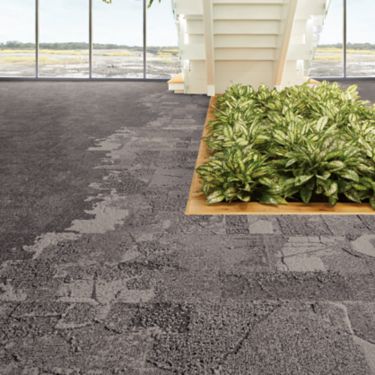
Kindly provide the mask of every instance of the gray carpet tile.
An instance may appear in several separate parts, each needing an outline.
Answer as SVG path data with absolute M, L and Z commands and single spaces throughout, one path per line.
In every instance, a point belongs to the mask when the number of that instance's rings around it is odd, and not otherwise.
M 167 92 L 165 83 L 88 82 L 0 82 L 0 89 L 0 316 L 0 374 L 101 374 L 152 375 L 172 374 L 255 375 L 369 375 L 374 373 L 375 251 L 375 217 L 259 217 L 185 216 L 184 212 L 208 102 L 207 97 L 176 95 Z M 375 83 L 363 82 L 360 89 L 365 98 L 375 100 Z

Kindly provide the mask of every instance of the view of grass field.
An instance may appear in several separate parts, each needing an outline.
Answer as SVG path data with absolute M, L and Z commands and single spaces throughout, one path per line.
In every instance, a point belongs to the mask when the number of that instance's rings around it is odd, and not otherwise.
M 143 78 L 143 50 L 137 47 L 113 46 L 100 45 L 93 48 L 93 76 L 99 78 Z M 88 48 L 66 48 L 62 45 L 57 45 L 52 48 L 39 48 L 39 71 L 41 77 L 84 78 L 89 76 L 89 55 Z M 0 46 L 0 76 L 9 77 L 31 77 L 35 75 L 35 51 L 33 47 L 17 46 L 11 48 L 7 45 Z M 147 78 L 167 78 L 180 71 L 178 51 L 177 47 L 149 47 L 147 51 Z
M 319 46 L 315 53 L 313 61 L 308 68 L 306 73 L 311 76 L 320 77 L 344 77 L 344 57 L 343 53 L 344 33 L 347 43 L 346 47 L 347 51 L 346 60 L 346 75 L 349 77 L 375 77 L 375 34 L 373 26 L 373 16 L 375 13 L 375 0 L 370 0 L 331 0 L 325 20 L 322 29 L 317 29 L 315 37 L 319 42 Z M 344 18 L 347 26 L 344 29 Z
M 94 45 L 93 56 L 93 76 L 99 78 L 143 78 L 143 52 L 141 48 L 135 47 Z M 47 48 L 42 46 L 40 50 L 39 63 L 40 76 L 45 77 L 80 78 L 86 78 L 89 73 L 89 55 L 88 48 L 74 48 L 70 45 L 65 50 L 64 46 L 55 45 Z M 35 73 L 35 52 L 32 46 L 15 46 L 11 48 L 7 45 L 0 46 L 0 76 L 11 77 L 32 77 Z M 152 47 L 147 50 L 147 78 L 167 78 L 181 71 L 177 47 Z M 343 60 L 341 48 L 330 46 L 319 46 L 315 53 L 314 59 L 307 73 L 310 77 L 338 77 L 343 75 Z M 348 62 L 347 71 L 348 76 L 375 76 L 375 44 L 373 48 L 367 45 L 363 48 L 348 48 L 347 53 Z
M 114 1 L 109 5 L 101 0 L 94 0 L 92 4 L 93 26 L 92 32 L 93 48 L 92 75 L 97 78 L 166 78 L 181 71 L 178 49 L 178 35 L 170 1 L 155 2 L 154 6 L 147 9 L 146 21 L 143 25 L 143 10 L 141 1 L 130 0 Z M 39 62 L 38 69 L 40 77 L 79 78 L 88 78 L 89 74 L 89 0 L 39 0 Z M 16 0 L 4 2 L 0 14 L 0 77 L 35 77 L 36 68 L 35 53 L 35 0 Z M 371 14 L 375 12 L 375 0 L 347 0 L 347 76 L 356 77 L 375 76 L 375 33 L 371 33 L 373 23 Z M 332 0 L 322 30 L 317 30 L 316 40 L 321 40 L 312 62 L 307 66 L 306 75 L 313 77 L 344 77 L 343 43 L 343 0 Z M 147 45 L 146 71 L 144 73 L 143 44 Z
M 1 6 L 0 17 L 0 77 L 36 77 L 35 43 L 37 38 L 39 45 L 39 62 L 38 67 L 39 77 L 76 78 L 89 78 L 89 49 L 90 33 L 93 44 L 92 74 L 94 78 L 164 78 L 168 78 L 175 73 L 181 72 L 178 51 L 178 38 L 175 18 L 170 1 L 156 2 L 152 7 L 147 9 L 145 21 L 143 17 L 143 1 L 135 0 L 124 0 L 107 3 L 101 0 L 39 0 L 37 9 L 35 0 L 16 0 L 0 2 Z M 144 45 L 147 51 L 146 62 L 146 71 L 144 71 L 143 51 Z M 36 9 L 38 13 L 38 39 L 35 33 Z M 92 14 L 92 27 L 89 29 L 89 17 L 90 3 Z
M 336 46 L 319 46 L 315 53 L 314 59 L 308 72 L 308 76 L 319 77 L 339 77 L 343 75 L 343 49 Z M 347 54 L 347 75 L 355 77 L 368 76 L 375 76 L 375 45 L 365 44 L 363 47 L 359 46 L 355 47 L 348 45 Z

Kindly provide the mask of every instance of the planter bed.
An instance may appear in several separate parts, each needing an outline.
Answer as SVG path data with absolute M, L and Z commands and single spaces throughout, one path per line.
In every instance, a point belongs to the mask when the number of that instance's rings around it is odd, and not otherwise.
M 212 97 L 209 106 L 197 157 L 196 166 L 193 177 L 185 213 L 188 215 L 359 215 L 375 215 L 374 209 L 367 203 L 340 202 L 333 206 L 327 202 L 312 202 L 307 204 L 300 202 L 289 202 L 288 204 L 276 205 L 263 204 L 256 202 L 243 202 L 239 201 L 227 202 L 223 202 L 212 204 L 207 204 L 207 199 L 202 190 L 202 184 L 197 169 L 208 161 L 210 155 L 210 151 L 205 140 L 209 133 L 209 123 L 216 118 L 214 113 L 217 97 Z

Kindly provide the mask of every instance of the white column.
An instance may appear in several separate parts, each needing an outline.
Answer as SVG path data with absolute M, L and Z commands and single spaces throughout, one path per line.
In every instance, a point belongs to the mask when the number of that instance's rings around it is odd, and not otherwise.
M 206 61 L 207 83 L 207 96 L 215 96 L 215 63 L 214 40 L 214 36 L 213 13 L 213 7 L 212 0 L 203 0 L 203 14 L 204 24 Z

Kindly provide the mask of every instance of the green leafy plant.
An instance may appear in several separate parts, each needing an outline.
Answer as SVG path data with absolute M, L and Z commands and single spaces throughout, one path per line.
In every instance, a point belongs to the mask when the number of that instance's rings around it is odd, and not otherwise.
M 361 101 L 356 86 L 351 86 L 345 91 L 337 85 L 324 82 L 313 88 L 306 84 L 292 87 L 280 91 L 262 86 L 257 90 L 249 86 L 235 85 L 218 98 L 215 113 L 216 117 L 209 125 L 209 134 L 206 141 L 211 153 L 209 160 L 197 169 L 202 183 L 202 190 L 207 197 L 208 203 L 240 201 L 256 201 L 267 204 L 286 204 L 291 201 L 326 201 L 333 205 L 340 201 L 369 202 L 375 210 L 375 105 L 371 106 L 368 102 Z

